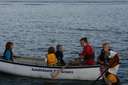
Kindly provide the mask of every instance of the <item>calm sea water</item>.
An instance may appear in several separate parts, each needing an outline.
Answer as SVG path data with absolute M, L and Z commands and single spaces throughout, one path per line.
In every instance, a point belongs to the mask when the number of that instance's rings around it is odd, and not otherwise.
M 96 55 L 98 55 L 101 48 L 101 46 L 102 42 L 107 41 L 111 42 L 112 44 L 113 49 L 117 51 L 120 54 L 121 64 L 118 74 L 121 80 L 122 85 L 127 85 L 128 83 L 128 70 L 127 66 L 128 62 L 128 11 L 128 4 L 126 3 L 105 3 L 40 3 L 32 2 L 34 3 L 28 2 L 1 2 L 0 5 L 0 51 L 2 54 L 4 47 L 4 46 L 7 41 L 12 41 L 16 44 L 14 50 L 17 55 L 26 56 L 35 56 L 39 57 L 45 54 L 49 46 L 54 46 L 59 43 L 60 44 L 64 45 L 65 49 L 65 60 L 67 60 L 78 56 L 77 52 L 80 52 L 81 48 L 79 43 L 79 39 L 84 36 L 88 37 L 89 40 L 93 45 L 95 49 Z M 35 79 L 23 77 L 19 77 L 7 75 L 1 73 L 0 76 L 0 85 L 18 85 L 16 84 L 23 85 L 46 85 L 42 79 Z M 64 81 L 66 82 L 58 82 L 58 85 L 69 84 L 74 83 L 71 81 L 67 81 L 69 82 Z M 76 85 L 82 84 L 86 84 L 86 82 L 77 82 Z M 7 82 L 4 81 L 6 80 Z

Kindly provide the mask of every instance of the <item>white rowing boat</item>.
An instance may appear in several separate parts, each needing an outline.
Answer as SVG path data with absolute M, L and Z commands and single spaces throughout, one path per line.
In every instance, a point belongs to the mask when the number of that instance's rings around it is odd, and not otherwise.
M 100 71 L 100 67 L 96 65 L 86 66 L 75 66 L 69 67 L 67 66 L 62 69 L 62 67 L 56 66 L 58 67 L 53 67 L 41 66 L 26 64 L 19 63 L 8 61 L 7 61 L 0 59 L 0 71 L 6 73 L 20 76 L 24 76 L 38 78 L 52 79 L 52 74 L 56 72 L 57 71 L 62 71 L 57 75 L 57 79 L 66 79 L 81 80 L 95 80 L 101 75 Z

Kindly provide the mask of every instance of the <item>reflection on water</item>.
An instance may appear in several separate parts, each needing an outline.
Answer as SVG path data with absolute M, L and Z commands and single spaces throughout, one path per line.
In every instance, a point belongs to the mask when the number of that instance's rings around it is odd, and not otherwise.
M 96 55 L 98 55 L 100 51 L 101 43 L 106 40 L 111 42 L 114 50 L 116 50 L 120 55 L 121 62 L 121 66 L 118 74 L 120 75 L 121 81 L 124 85 L 126 85 L 128 81 L 128 71 L 127 67 L 128 61 L 125 59 L 127 59 L 128 51 L 128 18 L 128 5 L 124 4 L 119 4 L 121 5 L 115 4 L 92 4 L 82 3 L 84 4 L 77 3 L 73 4 L 55 3 L 54 4 L 50 3 L 37 5 L 26 5 L 24 1 L 24 3 L 14 3 L 10 2 L 12 3 L 6 3 L 6 5 L 0 5 L 0 52 L 3 52 L 4 45 L 6 41 L 10 40 L 14 42 L 15 43 L 15 47 L 14 51 L 19 55 L 26 56 L 39 56 L 46 54 L 48 46 L 54 46 L 59 43 L 63 44 L 65 48 L 65 60 L 69 60 L 72 56 L 72 58 L 77 57 L 79 52 L 81 48 L 79 44 L 79 39 L 83 36 L 87 36 L 90 41 L 93 45 L 95 49 Z M 17 77 L 5 75 L 0 74 L 0 84 L 3 85 L 8 85 L 12 84 L 13 85 L 21 83 L 23 85 L 40 85 L 44 84 L 44 80 L 27 78 L 25 77 Z M 87 83 L 87 82 L 82 83 L 83 82 L 77 82 L 76 85 L 80 84 L 81 85 Z M 57 84 L 65 84 L 65 82 L 60 82 Z M 69 85 L 71 81 L 68 81 Z M 5 80 L 7 80 L 6 84 Z
M 66 84 L 71 85 L 69 84 L 78 85 L 80 84 L 81 85 L 86 85 L 84 84 L 89 85 L 90 85 L 94 82 L 90 81 L 82 81 L 74 80 L 76 81 L 72 80 L 54 80 L 40 79 L 36 79 L 24 77 L 21 77 L 12 75 L 1 73 L 0 74 L 1 78 L 0 76 L 0 84 L 3 85 L 18 85 L 16 84 L 21 85 L 68 85 Z M 103 84 L 105 83 L 101 81 L 97 81 L 96 84 L 96 85 Z M 5 81 L 6 79 L 6 83 Z

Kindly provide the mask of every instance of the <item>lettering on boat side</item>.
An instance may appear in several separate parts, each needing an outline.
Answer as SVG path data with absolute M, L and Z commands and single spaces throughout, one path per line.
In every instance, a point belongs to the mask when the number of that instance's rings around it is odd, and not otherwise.
M 52 70 L 42 69 L 36 68 L 32 68 L 32 71 L 37 71 L 48 72 L 52 72 Z
M 36 71 L 47 72 L 56 72 L 61 70 L 53 69 L 44 69 L 36 68 L 32 68 L 32 71 Z M 72 74 L 75 72 L 71 71 L 66 71 L 62 70 L 61 73 L 67 73 L 70 74 L 68 73 Z

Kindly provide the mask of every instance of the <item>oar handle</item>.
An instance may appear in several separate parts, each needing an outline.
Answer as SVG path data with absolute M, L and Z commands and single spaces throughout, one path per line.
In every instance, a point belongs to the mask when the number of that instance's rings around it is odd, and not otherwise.
M 108 71 L 109 67 L 108 67 L 104 70 L 105 71 L 101 73 L 101 75 L 90 85 L 95 85 L 96 82 Z
M 94 85 L 104 74 L 108 71 L 110 67 L 107 65 L 106 64 L 107 67 L 103 73 L 90 85 Z M 114 64 L 116 62 L 111 63 Z

